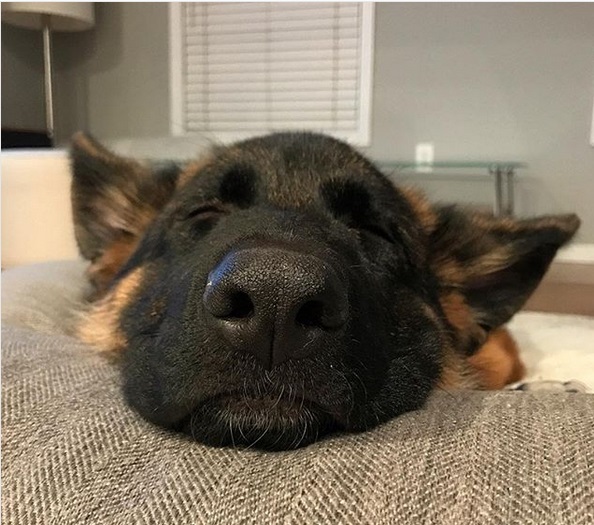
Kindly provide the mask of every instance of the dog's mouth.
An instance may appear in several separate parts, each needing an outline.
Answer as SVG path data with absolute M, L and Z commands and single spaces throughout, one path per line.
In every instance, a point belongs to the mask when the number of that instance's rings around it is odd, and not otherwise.
M 308 445 L 326 434 L 343 430 L 347 427 L 338 411 L 327 408 L 299 393 L 292 392 L 268 393 L 257 394 L 240 391 L 234 391 L 210 397 L 204 401 L 175 427 L 197 440 L 213 446 L 227 446 L 276 450 L 294 449 Z

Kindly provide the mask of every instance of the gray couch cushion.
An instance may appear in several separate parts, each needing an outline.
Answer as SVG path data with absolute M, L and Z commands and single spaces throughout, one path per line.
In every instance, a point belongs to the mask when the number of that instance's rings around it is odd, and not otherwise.
M 2 378 L 2 491 L 3 523 L 23 525 L 45 523 L 67 524 L 188 523 L 238 524 L 393 523 L 578 524 L 594 523 L 594 396 L 584 394 L 500 392 L 436 393 L 426 407 L 364 434 L 333 437 L 297 451 L 275 453 L 209 448 L 146 423 L 125 406 L 120 396 L 118 370 L 67 333 L 76 309 L 69 308 L 79 299 L 81 282 L 60 294 L 51 284 L 53 276 L 63 280 L 65 269 L 45 268 L 46 280 L 25 289 L 43 296 L 53 289 L 55 296 L 30 302 L 12 294 L 10 302 L 20 300 L 19 307 L 4 312 Z M 62 318 L 52 320 L 51 309 L 43 310 L 41 329 L 23 311 L 52 303 Z M 2 286 L 14 277 L 10 271 Z
M 83 308 L 83 297 L 86 291 L 85 271 L 88 264 L 79 259 L 74 261 L 56 261 L 17 267 L 2 273 L 2 323 L 12 326 L 29 327 L 43 333 L 72 333 L 77 316 Z

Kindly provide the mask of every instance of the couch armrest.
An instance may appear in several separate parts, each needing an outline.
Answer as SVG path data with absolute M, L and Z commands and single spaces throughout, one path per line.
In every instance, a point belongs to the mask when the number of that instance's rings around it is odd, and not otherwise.
M 45 261 L 77 258 L 78 252 L 74 235 L 70 198 L 71 177 L 67 150 L 39 150 L 27 150 L 3 151 L 1 157 L 2 213 L 2 269 L 18 265 Z

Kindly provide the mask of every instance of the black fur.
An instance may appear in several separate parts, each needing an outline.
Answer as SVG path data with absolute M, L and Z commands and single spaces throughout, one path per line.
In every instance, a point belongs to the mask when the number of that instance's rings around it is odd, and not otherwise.
M 481 315 L 484 331 L 498 326 L 518 309 L 541 277 L 559 245 L 571 238 L 577 223 L 563 233 L 560 227 L 541 235 L 542 228 L 524 228 L 527 235 L 496 230 L 486 238 L 456 209 L 437 211 L 435 227 L 423 225 L 406 195 L 393 186 L 369 161 L 342 142 L 317 134 L 281 133 L 246 141 L 218 150 L 193 178 L 175 190 L 171 169 L 161 182 L 145 173 L 146 180 L 117 173 L 101 177 L 99 167 L 74 149 L 74 200 L 78 229 L 87 233 L 78 237 L 82 253 L 90 258 L 109 248 L 109 233 L 93 234 L 101 212 L 93 209 L 94 192 L 102 195 L 107 184 L 138 201 L 148 201 L 158 212 L 138 236 L 139 244 L 109 285 L 112 290 L 137 267 L 144 267 L 142 284 L 120 312 L 119 324 L 127 342 L 123 355 L 124 393 L 129 404 L 152 422 L 189 433 L 198 440 L 213 445 L 239 445 L 281 450 L 305 445 L 332 431 L 362 431 L 422 405 L 441 376 L 447 351 L 472 353 L 476 348 L 455 348 L 457 340 L 440 303 L 440 294 L 452 283 L 442 284 L 433 264 L 440 258 L 468 262 L 501 245 L 511 245 L 516 257 L 496 274 L 472 275 L 458 286 Z M 288 283 L 278 293 L 288 293 L 292 278 L 308 280 L 300 268 L 270 269 L 281 261 L 313 261 L 327 273 L 349 300 L 340 312 L 347 320 L 335 328 L 324 325 L 327 306 L 314 301 L 303 316 L 313 346 L 304 357 L 283 360 L 267 370 L 251 351 L 220 337 L 204 301 L 214 271 L 231 255 L 248 253 L 258 261 L 255 278 L 266 286 L 267 272 L 274 272 L 279 283 L 285 275 Z M 247 300 L 235 317 L 248 316 L 253 304 Z M 274 297 L 276 280 L 269 293 Z

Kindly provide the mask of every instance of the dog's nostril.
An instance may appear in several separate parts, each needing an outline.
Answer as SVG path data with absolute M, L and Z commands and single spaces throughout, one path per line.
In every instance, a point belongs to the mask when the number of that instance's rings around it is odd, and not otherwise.
M 344 323 L 345 319 L 342 311 L 335 309 L 325 302 L 317 300 L 311 300 L 303 304 L 299 309 L 295 318 L 297 325 L 307 328 L 321 328 L 325 330 L 332 330 L 341 327 Z
M 314 255 L 279 247 L 250 247 L 232 251 L 224 257 L 208 275 L 202 298 L 206 324 L 228 349 L 250 354 L 267 370 L 289 360 L 303 358 L 322 350 L 336 338 L 347 324 L 349 315 L 347 287 L 331 265 Z
M 231 293 L 228 313 L 223 317 L 234 319 L 244 319 L 252 316 L 254 312 L 254 305 L 248 294 L 244 292 L 236 292 L 232 294 Z
M 347 310 L 342 297 L 337 293 L 330 293 L 327 297 L 309 300 L 300 306 L 295 317 L 295 323 L 299 326 L 307 328 L 320 328 L 326 330 L 335 330 L 340 328 L 345 324 Z
M 255 311 L 255 306 L 249 294 L 243 291 L 235 289 L 230 290 L 223 286 L 213 286 L 209 284 L 206 289 L 203 295 L 203 303 L 208 313 L 215 318 L 223 320 L 238 320 L 247 319 L 253 316 Z
M 324 321 L 324 306 L 321 301 L 311 300 L 303 304 L 298 311 L 295 319 L 297 324 L 307 327 L 329 328 Z

